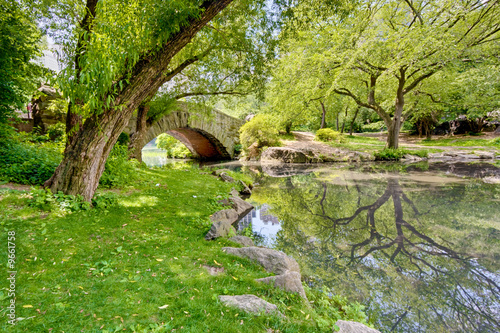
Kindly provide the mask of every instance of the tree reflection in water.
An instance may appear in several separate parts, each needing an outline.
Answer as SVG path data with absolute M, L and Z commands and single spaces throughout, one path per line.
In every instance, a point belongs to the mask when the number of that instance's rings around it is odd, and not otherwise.
M 498 222 L 500 190 L 496 187 L 475 181 L 465 184 L 445 184 L 438 186 L 413 182 L 405 183 L 397 174 L 372 181 L 352 181 L 341 184 L 336 176 L 329 181 L 316 179 L 312 176 L 301 176 L 278 180 L 271 179 L 253 196 L 257 201 L 271 204 L 271 212 L 283 221 L 276 243 L 276 247 L 295 256 L 302 265 L 304 274 L 311 277 L 309 282 L 316 285 L 327 284 L 336 292 L 344 294 L 367 305 L 369 315 L 377 327 L 389 332 L 498 332 L 500 328 L 500 293 L 498 265 L 500 239 Z

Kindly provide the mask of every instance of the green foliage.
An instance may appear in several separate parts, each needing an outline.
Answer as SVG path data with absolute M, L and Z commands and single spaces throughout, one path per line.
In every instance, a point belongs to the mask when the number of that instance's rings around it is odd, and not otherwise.
M 0 4 L 0 123 L 6 123 L 8 118 L 13 117 L 15 108 L 23 110 L 31 95 L 37 89 L 38 78 L 42 76 L 42 69 L 34 60 L 41 55 L 39 42 L 41 35 L 35 21 L 30 19 L 30 13 L 23 6 L 16 1 L 2 1 Z
M 23 184 L 36 185 L 41 185 L 52 176 L 55 169 L 62 159 L 61 151 L 57 148 L 32 144 L 28 142 L 20 142 L 17 138 L 13 139 L 5 140 L 0 141 L 0 179 L 6 181 Z
M 136 179 L 137 179 L 137 173 L 133 163 L 128 160 L 128 150 L 127 146 L 117 144 L 113 148 L 107 160 L 105 165 L 105 169 L 101 178 L 100 179 L 99 184 L 105 187 L 112 187 L 123 186 L 130 183 Z
M 377 121 L 379 122 L 374 122 L 369 124 L 365 124 L 361 126 L 362 132 L 377 132 L 386 131 L 387 129 L 386 125 L 385 125 L 384 121 Z
M 316 133 L 315 140 L 324 142 L 335 141 L 340 143 L 344 141 L 344 138 L 342 134 L 329 128 L 325 128 L 323 129 L 319 129 Z
M 117 142 L 118 145 L 127 146 L 130 141 L 130 137 L 128 133 L 124 132 L 121 132 L 119 136 Z
M 175 138 L 165 133 L 161 133 L 157 138 L 156 143 L 157 147 L 161 149 L 166 151 L 167 157 L 176 158 L 190 158 L 193 156 L 189 150 L 185 145 Z
M 280 144 L 278 131 L 275 125 L 274 118 L 268 115 L 264 114 L 258 114 L 240 128 L 240 142 L 244 150 L 247 150 L 252 144 L 257 143 L 258 148 L 267 147 L 279 146 Z
M 73 196 L 75 195 L 66 195 L 60 191 L 57 193 L 52 193 L 50 189 L 32 189 L 29 195 L 30 196 L 29 205 L 32 207 L 46 211 L 50 211 L 57 210 L 62 213 L 70 212 L 74 212 L 82 210 L 88 210 L 90 207 L 90 203 L 84 200 L 81 195 Z
M 381 151 L 373 153 L 376 159 L 376 160 L 385 161 L 399 160 L 402 158 L 406 155 L 413 155 L 418 156 L 424 158 L 428 157 L 428 151 L 426 150 L 411 150 L 399 148 L 400 149 L 386 148 Z
M 55 123 L 57 124 L 50 125 L 47 130 L 47 134 L 48 138 L 52 141 L 65 141 L 66 127 L 64 123 Z
M 406 150 L 400 149 L 386 148 L 379 152 L 374 153 L 376 160 L 399 160 L 406 154 Z
M 104 209 L 112 207 L 117 204 L 117 196 L 113 193 L 105 192 L 107 193 L 99 193 L 95 195 L 94 196 L 91 201 L 93 207 L 96 208 L 100 209 Z
M 479 147 L 499 147 L 500 143 L 500 138 L 496 138 L 488 140 L 484 139 L 471 138 L 466 136 L 461 137 L 457 136 L 451 138 L 443 138 L 435 140 L 422 140 L 419 144 L 427 146 L 437 146 L 468 147 L 478 146 Z
M 320 315 L 320 319 L 317 320 L 318 326 L 325 329 L 330 328 L 330 330 L 339 319 L 360 322 L 366 325 L 370 326 L 367 321 L 367 317 L 364 311 L 365 307 L 357 302 L 351 303 L 346 297 L 334 294 L 328 287 L 324 286 L 320 290 L 306 286 L 305 285 L 305 290 L 314 310 Z

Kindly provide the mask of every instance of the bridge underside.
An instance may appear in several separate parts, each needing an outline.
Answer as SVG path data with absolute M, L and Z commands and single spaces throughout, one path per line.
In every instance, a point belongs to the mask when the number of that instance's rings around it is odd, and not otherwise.
M 186 127 L 182 128 L 179 128 L 167 131 L 167 133 L 183 143 L 191 152 L 196 158 L 203 160 L 220 160 L 231 159 L 231 155 L 227 151 L 225 147 L 212 135 L 202 130 Z

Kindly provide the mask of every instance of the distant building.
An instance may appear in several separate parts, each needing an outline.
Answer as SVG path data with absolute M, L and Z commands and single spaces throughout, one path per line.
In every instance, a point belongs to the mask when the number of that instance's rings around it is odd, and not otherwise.
M 39 60 L 40 63 L 45 67 L 57 73 L 60 72 L 61 68 L 57 57 L 57 52 L 60 51 L 60 47 L 58 45 L 50 44 L 49 43 L 48 49 L 43 51 L 43 55 Z

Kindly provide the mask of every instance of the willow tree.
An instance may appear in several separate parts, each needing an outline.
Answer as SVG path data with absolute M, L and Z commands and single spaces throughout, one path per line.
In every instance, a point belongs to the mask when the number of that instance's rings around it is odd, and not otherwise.
M 181 57 L 185 65 L 183 69 L 166 84 L 164 84 L 152 99 L 143 101 L 138 109 L 136 126 L 132 134 L 129 149 L 132 158 L 141 159 L 141 150 L 145 144 L 144 140 L 148 129 L 164 116 L 173 111 L 179 109 L 178 101 L 188 101 L 190 110 L 199 113 L 203 113 L 211 108 L 221 99 L 232 97 L 238 98 L 251 94 L 257 94 L 263 90 L 267 78 L 266 74 L 269 66 L 269 58 L 273 56 L 273 40 L 272 29 L 264 29 L 272 23 L 268 18 L 266 12 L 258 3 L 250 4 L 241 1 L 232 5 L 230 9 L 231 13 L 224 15 L 224 19 L 208 25 L 200 31 L 191 44 L 184 49 Z M 241 19 L 246 16 L 253 19 Z
M 180 72 L 190 60 L 180 57 L 185 47 L 191 43 L 197 33 L 201 30 L 232 2 L 232 0 L 190 0 L 158 1 L 148 0 L 110 1 L 88 0 L 84 3 L 68 0 L 58 7 L 62 12 L 72 16 L 68 20 L 67 27 L 72 28 L 64 40 L 64 57 L 66 66 L 60 79 L 60 87 L 70 101 L 67 116 L 67 143 L 62 161 L 45 185 L 53 191 L 61 191 L 67 194 L 80 194 L 87 200 L 91 199 L 96 189 L 107 158 L 119 135 L 126 127 L 131 116 L 141 103 L 157 91 L 162 85 Z M 42 5 L 51 1 L 40 1 Z M 75 7 L 67 7 L 68 2 Z M 49 9 L 46 13 L 54 13 Z

